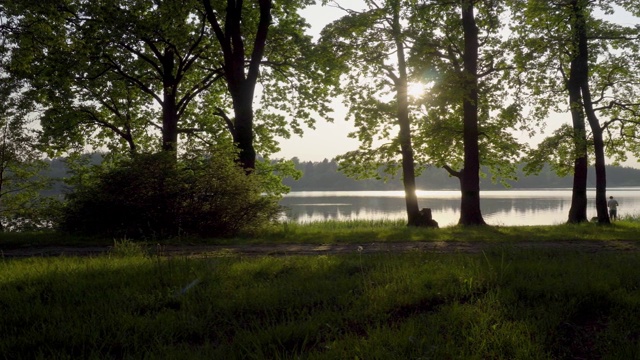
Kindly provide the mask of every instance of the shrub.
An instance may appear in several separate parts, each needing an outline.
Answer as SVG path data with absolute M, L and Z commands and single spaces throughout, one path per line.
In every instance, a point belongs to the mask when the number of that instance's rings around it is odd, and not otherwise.
M 115 167 L 97 172 L 94 180 L 79 187 L 68 196 L 60 226 L 61 230 L 73 233 L 80 234 L 134 238 L 188 236 L 231 236 L 241 231 L 258 227 L 276 218 L 279 212 L 277 197 L 262 195 L 260 179 L 254 175 L 245 175 L 244 171 L 224 157 L 208 156 L 194 156 L 177 161 L 168 154 L 138 155 L 131 159 L 122 161 Z

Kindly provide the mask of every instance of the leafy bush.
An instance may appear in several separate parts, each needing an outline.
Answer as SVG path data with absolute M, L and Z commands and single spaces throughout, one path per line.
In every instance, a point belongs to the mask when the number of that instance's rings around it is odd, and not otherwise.
M 275 218 L 279 212 L 276 196 L 262 195 L 262 180 L 256 175 L 247 175 L 231 161 L 222 156 L 193 156 L 176 161 L 168 154 L 161 153 L 152 155 L 138 155 L 131 159 L 122 161 L 114 167 L 101 170 L 95 176 L 94 181 L 86 182 L 67 197 L 67 201 L 60 224 L 61 230 L 78 234 L 103 235 L 132 238 L 188 236 L 229 236 L 258 227 Z

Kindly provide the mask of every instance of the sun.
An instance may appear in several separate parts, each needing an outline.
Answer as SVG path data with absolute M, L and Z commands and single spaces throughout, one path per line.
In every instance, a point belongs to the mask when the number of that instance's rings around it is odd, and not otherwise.
M 408 85 L 407 93 L 409 97 L 413 98 L 417 98 L 421 97 L 425 94 L 429 87 L 428 84 L 427 84 L 420 82 L 410 82 Z

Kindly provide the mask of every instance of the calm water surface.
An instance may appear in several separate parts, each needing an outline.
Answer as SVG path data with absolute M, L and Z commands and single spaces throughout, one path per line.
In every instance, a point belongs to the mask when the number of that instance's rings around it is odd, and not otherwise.
M 281 204 L 286 208 L 285 219 L 302 223 L 327 220 L 357 220 L 406 219 L 404 191 L 336 191 L 330 192 L 314 191 L 312 192 L 291 192 L 282 199 Z M 565 222 L 570 208 L 571 189 L 539 189 L 537 190 L 502 190 L 481 192 L 481 206 L 486 223 L 494 225 L 551 225 Z M 433 217 L 441 227 L 455 225 L 459 219 L 460 191 L 417 191 L 420 208 L 428 207 L 432 209 Z M 608 188 L 607 197 L 613 195 L 620 204 L 618 211 L 619 215 L 640 215 L 640 188 Z M 595 203 L 595 190 L 591 189 L 588 193 L 589 200 L 587 214 L 589 218 L 596 216 Z

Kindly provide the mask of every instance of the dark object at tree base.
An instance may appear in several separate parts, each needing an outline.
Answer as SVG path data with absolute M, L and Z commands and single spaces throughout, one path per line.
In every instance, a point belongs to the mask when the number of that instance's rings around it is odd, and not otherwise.
M 439 226 L 437 222 L 432 218 L 432 213 L 430 208 L 422 208 L 419 213 L 419 216 L 415 225 L 416 226 L 422 227 L 426 227 L 439 228 Z

